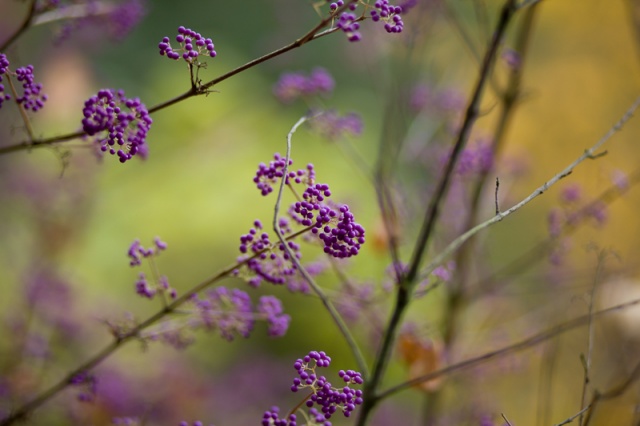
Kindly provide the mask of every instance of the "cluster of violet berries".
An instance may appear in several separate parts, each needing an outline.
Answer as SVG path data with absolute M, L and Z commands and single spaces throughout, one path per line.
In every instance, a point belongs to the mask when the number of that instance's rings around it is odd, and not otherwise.
M 177 291 L 170 286 L 167 276 L 160 276 L 155 285 L 150 284 L 144 272 L 140 272 L 138 279 L 135 284 L 136 293 L 141 296 L 152 300 L 157 293 L 162 292 L 169 295 L 172 300 L 177 297 Z M 130 259 L 130 266 L 138 266 L 142 264 L 142 258 L 150 259 L 158 255 L 167 248 L 167 244 L 156 237 L 154 240 L 155 247 L 146 248 L 142 246 L 138 238 L 130 245 L 127 254 Z
M 348 258 L 358 254 L 361 246 L 365 241 L 365 229 L 356 222 L 347 205 L 337 205 L 325 199 L 332 195 L 327 184 L 315 184 L 308 187 L 302 195 L 303 200 L 296 202 L 291 206 L 290 214 L 304 226 L 312 226 L 311 232 L 319 237 L 324 245 L 324 252 L 336 258 Z
M 11 95 L 4 93 L 5 88 L 2 82 L 2 76 L 7 74 L 9 72 L 8 68 L 10 64 L 5 54 L 0 54 L 0 109 L 3 102 L 11 99 Z
M 164 37 L 158 46 L 161 55 L 169 58 L 175 60 L 183 59 L 190 64 L 194 63 L 200 54 L 205 54 L 213 58 L 217 56 L 213 42 L 210 38 L 204 38 L 201 34 L 183 26 L 178 27 L 178 35 L 174 38 L 180 47 L 176 49 L 172 48 L 169 37 Z
M 348 7 L 349 11 L 342 12 L 338 19 L 336 26 L 346 34 L 349 41 L 354 42 L 361 40 L 361 35 L 359 32 L 360 25 L 357 21 L 357 16 L 353 13 L 357 7 L 357 0 L 346 0 L 350 2 Z M 344 0 L 339 0 L 330 4 L 331 11 L 334 11 L 345 4 Z
M 10 63 L 6 55 L 0 53 L 0 109 L 2 106 L 3 102 L 11 99 L 11 95 L 4 92 L 5 88 L 2 82 L 3 75 L 10 79 L 12 74 L 22 85 L 22 95 L 17 96 L 15 101 L 29 111 L 36 112 L 43 108 L 44 104 L 48 98 L 47 95 L 42 93 L 43 84 L 35 82 L 33 73 L 34 69 L 33 65 L 29 65 L 25 67 L 19 67 L 12 73 L 9 69 Z
M 291 319 L 289 315 L 285 314 L 280 300 L 273 296 L 261 296 L 255 310 L 250 297 L 247 293 L 238 289 L 231 290 L 221 286 L 209 291 L 202 297 L 193 294 L 190 301 L 194 308 L 193 314 L 189 324 L 190 328 L 204 327 L 209 330 L 218 330 L 223 338 L 231 342 L 237 334 L 248 339 L 253 329 L 256 319 L 267 321 L 268 335 L 272 337 L 281 337 L 286 333 Z
M 267 232 L 260 232 L 263 228 L 262 224 L 259 220 L 255 220 L 253 228 L 246 234 L 241 236 L 239 249 L 242 255 L 237 261 L 242 261 L 246 260 L 247 253 L 251 252 L 253 256 L 246 263 L 247 269 L 255 275 L 247 281 L 252 287 L 258 287 L 263 280 L 275 284 L 285 284 L 286 278 L 294 275 L 297 269 L 295 265 L 291 260 L 288 252 L 283 244 L 279 242 L 274 249 Z M 293 241 L 287 241 L 287 245 L 291 253 L 298 259 L 301 257 L 299 245 Z M 290 232 L 288 221 L 282 217 L 279 224 L 281 231 L 285 234 Z
M 370 11 L 371 19 L 375 22 L 384 22 L 384 28 L 389 33 L 398 33 L 402 32 L 404 25 L 401 16 L 403 10 L 401 6 L 390 5 L 389 0 L 376 0 L 374 4 L 375 9 Z
M 315 183 L 315 172 L 312 164 L 308 164 L 306 170 L 287 171 L 286 184 L 291 185 L 292 181 L 298 184 L 303 184 L 306 188 L 302 196 L 302 200 L 292 204 L 288 212 L 293 220 L 304 226 L 312 227 L 312 233 L 318 236 L 324 245 L 324 252 L 336 258 L 345 258 L 357 255 L 361 246 L 365 241 L 365 229 L 356 222 L 347 205 L 337 205 L 326 200 L 332 195 L 328 185 Z M 264 197 L 273 191 L 273 185 L 283 178 L 287 160 L 276 153 L 272 162 L 268 165 L 261 163 L 253 180 Z M 289 167 L 294 162 L 289 159 Z
M 352 389 L 350 385 L 363 385 L 363 378 L 359 372 L 352 370 L 340 370 L 338 375 L 345 385 L 335 387 L 323 376 L 317 374 L 315 369 L 329 367 L 331 359 L 325 352 L 311 351 L 308 355 L 295 361 L 294 366 L 299 376 L 294 379 L 291 388 L 292 392 L 297 392 L 306 389 L 312 392 L 305 404 L 310 410 L 309 414 L 313 416 L 315 421 L 320 424 L 331 425 L 327 422 L 336 412 L 341 411 L 345 417 L 349 417 L 358 405 L 362 405 L 363 399 L 361 390 Z
M 147 154 L 146 138 L 152 124 L 152 120 L 144 104 L 137 98 L 128 99 L 122 90 L 103 89 L 86 101 L 83 110 L 82 128 L 90 136 L 95 136 L 102 152 L 108 152 L 112 155 L 117 154 L 121 163 L 125 163 L 137 154 L 143 157 Z
M 279 183 L 280 179 L 284 176 L 284 172 L 286 165 L 286 159 L 278 153 L 275 153 L 273 159 L 268 165 L 264 163 L 260 163 L 253 179 L 253 181 L 264 197 L 273 191 L 273 186 Z M 291 184 L 292 179 L 297 184 L 313 185 L 315 181 L 315 172 L 313 164 L 308 164 L 306 170 L 301 169 L 295 172 L 288 169 L 286 181 L 287 185 Z M 290 159 L 288 165 L 293 165 L 293 160 Z
M 376 0 L 370 13 L 371 19 L 375 22 L 383 22 L 385 30 L 389 33 L 398 33 L 402 32 L 404 25 L 401 15 L 403 12 L 403 7 L 390 4 L 389 0 Z M 346 0 L 349 10 L 341 13 L 336 23 L 336 27 L 343 31 L 346 34 L 349 41 L 354 42 L 361 40 L 360 27 L 358 16 L 354 13 L 358 4 L 357 0 Z M 330 3 L 330 10 L 333 12 L 345 5 L 345 0 L 339 0 L 334 2 L 331 0 L 326 0 Z

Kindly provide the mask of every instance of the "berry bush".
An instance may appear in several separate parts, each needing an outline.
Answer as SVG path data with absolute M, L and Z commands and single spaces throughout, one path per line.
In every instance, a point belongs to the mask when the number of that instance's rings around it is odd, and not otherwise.
M 0 305 L 0 425 L 255 425 L 274 426 L 355 425 L 504 426 L 640 424 L 640 373 L 637 310 L 640 303 L 638 222 L 636 110 L 640 103 L 637 83 L 640 10 L 634 3 L 536 0 L 298 0 L 226 2 L 116 0 L 26 0 L 0 3 L 0 269 L 2 273 Z

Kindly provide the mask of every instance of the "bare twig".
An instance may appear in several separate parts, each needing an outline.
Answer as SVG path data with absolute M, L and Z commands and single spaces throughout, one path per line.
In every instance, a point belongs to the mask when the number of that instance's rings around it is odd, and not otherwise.
M 577 413 L 568 418 L 561 422 L 553 426 L 562 426 L 568 424 L 572 422 L 578 417 L 582 416 L 582 415 L 591 407 L 587 406 Z
M 584 379 L 581 399 L 581 411 L 583 411 L 585 406 L 587 389 L 590 383 L 590 370 L 592 362 L 592 358 L 594 341 L 593 311 L 595 294 L 598 283 L 601 278 L 602 271 L 605 255 L 602 251 L 598 256 L 598 260 L 591 290 L 588 302 L 588 314 L 590 315 L 590 319 L 588 323 L 587 332 L 588 337 L 587 346 L 587 352 L 586 357 L 583 356 Z M 579 426 L 583 426 L 583 416 L 580 414 Z
M 499 201 L 498 197 L 499 191 L 499 179 L 500 178 L 496 177 L 495 190 L 495 213 L 496 215 L 500 214 Z
M 512 425 L 504 413 L 501 413 L 501 416 L 505 421 L 508 426 L 512 426 Z
M 7 426 L 27 418 L 31 412 L 38 408 L 68 386 L 73 378 L 94 368 L 123 346 L 127 342 L 141 337 L 141 332 L 166 316 L 177 311 L 179 307 L 191 299 L 192 295 L 200 292 L 228 275 L 245 264 L 250 260 L 271 249 L 269 247 L 243 260 L 223 269 L 211 277 L 198 284 L 178 298 L 125 333 L 118 334 L 112 342 L 88 360 L 68 373 L 64 378 L 39 394 L 30 401 L 12 411 L 5 417 L 0 420 L 0 426 Z M 288 241 L 311 229 L 306 228 L 286 237 Z
M 626 193 L 626 189 L 614 183 L 570 216 L 570 220 L 565 221 L 562 226 L 560 234 L 551 236 L 537 244 L 518 258 L 494 273 L 475 282 L 471 287 L 476 288 L 478 292 L 485 292 L 489 291 L 503 278 L 508 277 L 515 273 L 520 273 L 544 257 L 543 256 L 559 239 L 575 232 L 584 221 L 598 204 L 603 203 L 610 204 L 622 196 Z M 640 168 L 629 174 L 628 181 L 629 188 L 640 182 Z M 478 296 L 473 294 L 472 297 Z
M 640 361 L 634 368 L 627 378 L 621 383 L 602 393 L 597 391 L 594 392 L 593 396 L 588 408 L 587 414 L 585 418 L 584 425 L 587 426 L 590 422 L 593 413 L 598 404 L 603 400 L 612 399 L 617 398 L 627 391 L 628 388 L 640 378 Z
M 6 52 L 10 45 L 14 43 L 31 25 L 35 15 L 36 9 L 37 0 L 31 0 L 30 3 L 28 12 L 23 21 L 21 25 L 0 47 L 0 52 Z
M 619 121 L 595 144 L 560 172 L 554 176 L 534 191 L 527 197 L 507 210 L 502 212 L 490 219 L 475 226 L 454 240 L 439 254 L 430 262 L 421 275 L 422 276 L 428 276 L 436 267 L 440 265 L 452 254 L 457 250 L 470 238 L 479 232 L 498 222 L 502 221 L 506 217 L 518 210 L 540 195 L 544 193 L 552 186 L 562 179 L 572 173 L 574 168 L 587 159 L 592 158 L 595 152 L 604 144 L 617 132 L 621 130 L 624 125 L 631 117 L 640 104 L 640 96 L 634 102 Z
M 421 383 L 441 377 L 449 375 L 460 370 L 476 366 L 497 358 L 512 354 L 516 352 L 536 346 L 550 339 L 568 331 L 587 324 L 591 318 L 597 318 L 635 306 L 640 305 L 640 299 L 635 299 L 630 301 L 594 312 L 590 315 L 584 315 L 576 318 L 520 341 L 497 350 L 486 353 L 449 366 L 442 369 L 416 378 L 392 387 L 378 394 L 378 399 L 381 400 L 413 387 Z M 640 364 L 633 373 L 625 383 L 636 379 L 640 374 Z M 605 394 L 601 394 L 598 399 L 613 397 L 612 390 Z
M 332 13 L 329 17 L 324 19 L 317 25 L 303 36 L 288 45 L 246 63 L 210 81 L 199 86 L 192 86 L 187 92 L 149 108 L 149 113 L 152 114 L 156 112 L 195 96 L 204 95 L 210 92 L 211 87 L 231 77 L 244 71 L 312 41 L 335 32 L 338 28 L 330 28 L 324 31 L 320 32 L 321 29 L 327 25 L 336 14 L 347 8 L 348 4 Z M 24 141 L 11 145 L 0 147 L 0 155 L 11 153 L 28 149 L 43 147 L 60 142 L 64 142 L 85 136 L 86 132 L 80 131 L 59 136 L 41 139 L 36 139 L 29 141 Z
M 428 206 L 419 235 L 416 241 L 407 273 L 402 276 L 398 286 L 395 303 L 377 355 L 370 380 L 365 382 L 364 401 L 356 425 L 362 426 L 366 423 L 367 419 L 378 400 L 376 393 L 387 367 L 396 335 L 406 309 L 409 304 L 423 256 L 431 236 L 439 214 L 440 205 L 447 191 L 454 168 L 465 145 L 477 116 L 483 91 L 491 73 L 500 44 L 514 12 L 515 0 L 506 0 L 501 11 L 493 38 L 484 57 L 479 73 L 477 82 L 471 96 L 464 120 L 457 137 L 449 160 Z

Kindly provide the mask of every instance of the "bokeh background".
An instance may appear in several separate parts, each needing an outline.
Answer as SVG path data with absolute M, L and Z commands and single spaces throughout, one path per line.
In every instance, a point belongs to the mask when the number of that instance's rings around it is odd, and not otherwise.
M 384 322 L 393 296 L 387 271 L 390 261 L 370 173 L 381 142 L 403 135 L 395 181 L 401 213 L 401 253 L 407 261 L 434 178 L 433 168 L 454 138 L 447 127 L 456 126 L 473 86 L 501 1 L 420 1 L 405 17 L 405 33 L 391 36 L 368 20 L 362 24 L 363 41 L 350 44 L 341 32 L 324 37 L 222 82 L 210 95 L 187 100 L 153 115 L 149 159 L 121 164 L 110 157 L 98 161 L 87 142 L 77 141 L 0 156 L 0 317 L 4 321 L 0 349 L 0 399 L 3 409 L 57 379 L 111 341 L 104 322 L 130 315 L 144 319 L 160 306 L 134 294 L 137 271 L 129 267 L 125 251 L 136 237 L 147 245 L 158 235 L 170 246 L 158 259 L 158 267 L 180 294 L 235 261 L 240 237 L 257 218 L 270 222 L 274 197 L 261 197 L 251 180 L 258 164 L 285 150 L 286 133 L 310 106 L 302 101 L 285 106 L 274 97 L 271 89 L 282 73 L 323 67 L 335 77 L 334 95 L 321 100 L 324 107 L 362 115 L 363 134 L 331 142 L 303 127 L 293 139 L 293 165 L 315 164 L 318 180 L 330 184 L 336 200 L 347 203 L 367 232 L 368 241 L 360 255 L 342 267 L 354 283 L 373 285 L 377 304 L 364 310 Z M 110 424 L 114 416 L 137 416 L 147 425 L 175 425 L 182 419 L 221 425 L 257 424 L 264 410 L 275 404 L 286 410 L 298 402 L 288 390 L 293 376 L 292 361 L 312 350 L 324 350 L 333 357 L 335 369 L 355 368 L 354 361 L 318 299 L 264 284 L 256 291 L 237 278 L 228 278 L 222 285 L 281 297 L 293 322 L 285 338 L 267 339 L 265 326 L 258 326 L 252 337 L 228 342 L 213 333 L 199 333 L 195 344 L 182 352 L 159 344 L 129 344 L 97 368 L 100 396 L 95 404 L 76 403 L 74 390 L 66 391 L 38 410 L 28 424 Z M 490 180 L 499 175 L 501 208 L 517 202 L 576 158 L 609 130 L 640 93 L 637 2 L 626 0 L 599 2 L 544 0 L 537 7 L 522 73 L 522 92 Z M 15 66 L 32 64 L 50 99 L 33 120 L 37 135 L 47 137 L 79 130 L 83 102 L 101 88 L 121 88 L 150 107 L 187 91 L 190 82 L 186 66 L 159 56 L 156 44 L 183 24 L 213 39 L 218 54 L 200 74 L 204 82 L 297 39 L 320 20 L 310 0 L 215 2 L 148 1 L 144 19 L 121 42 L 113 42 L 100 29 L 84 27 L 57 43 L 58 22 L 32 27 L 7 53 Z M 459 316 L 456 345 L 439 353 L 446 315 L 446 284 L 417 302 L 408 316 L 414 331 L 447 363 L 469 358 L 588 312 L 591 299 L 598 309 L 640 296 L 638 277 L 640 192 L 632 182 L 603 208 L 601 218 L 581 221 L 574 233 L 471 296 Z M 430 390 L 405 391 L 381 406 L 373 424 L 502 425 L 502 412 L 517 426 L 556 424 L 579 411 L 584 378 L 580 356 L 589 350 L 588 329 L 580 328 L 526 351 L 455 374 Z M 483 233 L 468 273 L 480 281 L 548 239 L 550 211 L 572 212 L 638 169 L 640 123 L 633 118 L 606 146 L 607 155 L 581 164 L 571 175 L 516 214 Z M 593 389 L 606 390 L 627 378 L 638 357 L 638 312 L 629 309 L 594 325 L 590 396 Z M 499 115 L 500 99 L 511 69 L 502 54 L 483 100 L 470 145 L 491 137 Z M 640 389 L 636 384 L 617 400 L 605 403 L 593 414 L 592 425 L 638 424 Z M 444 221 L 428 255 L 433 255 L 456 235 L 455 219 L 466 207 L 454 199 L 445 204 Z M 1 145 L 17 143 L 24 135 L 17 112 L 6 103 L 0 112 Z M 17 28 L 26 10 L 25 1 L 0 3 L 0 40 Z M 403 104 L 420 85 L 435 99 L 449 99 L 453 106 L 416 111 Z M 369 360 L 373 360 L 377 338 L 374 322 L 362 317 L 353 329 Z M 410 377 L 407 362 L 396 356 L 385 384 L 396 384 Z M 46 289 L 35 308 L 27 302 L 29 284 L 44 279 Z M 512 49 L 525 12 L 518 12 L 501 52 Z M 493 186 L 489 184 L 478 217 L 485 220 L 493 215 Z M 329 291 L 339 288 L 337 275 L 329 273 L 318 279 Z M 561 200 L 570 187 L 582 196 L 572 204 Z M 308 247 L 304 259 L 316 260 L 320 251 Z

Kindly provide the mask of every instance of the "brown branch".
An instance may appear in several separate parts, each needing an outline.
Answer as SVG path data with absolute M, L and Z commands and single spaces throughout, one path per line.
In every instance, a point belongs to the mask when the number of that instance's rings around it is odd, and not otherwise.
M 10 412 L 7 417 L 0 419 L 0 426 L 8 426 L 18 421 L 26 419 L 32 411 L 38 408 L 68 386 L 73 378 L 94 368 L 129 341 L 140 338 L 140 332 L 154 324 L 166 316 L 176 311 L 180 306 L 189 301 L 193 294 L 197 294 L 242 266 L 252 259 L 273 248 L 269 247 L 249 257 L 226 268 L 192 288 L 174 301 L 146 319 L 127 332 L 116 336 L 115 340 L 108 345 L 88 360 L 70 372 L 62 379 L 17 409 Z M 310 226 L 290 235 L 285 239 L 290 240 L 310 230 Z
M 394 307 L 386 330 L 376 358 L 371 379 L 365 383 L 364 400 L 356 425 L 360 426 L 364 425 L 378 401 L 376 394 L 377 390 L 386 370 L 397 331 L 401 323 L 405 311 L 411 299 L 411 294 L 420 266 L 422 259 L 438 217 L 440 205 L 447 191 L 454 168 L 464 147 L 477 116 L 483 91 L 492 69 L 501 42 L 514 12 L 515 0 L 506 0 L 503 7 L 495 30 L 494 37 L 485 54 L 476 84 L 464 120 L 445 170 L 427 209 L 422 227 L 414 249 L 408 272 L 402 278 L 399 284 Z
M 211 92 L 210 88 L 219 83 L 235 75 L 296 48 L 337 31 L 337 28 L 331 28 L 321 32 L 318 32 L 330 22 L 336 15 L 346 9 L 348 5 L 336 10 L 328 17 L 322 20 L 318 25 L 301 37 L 288 45 L 246 63 L 212 80 L 197 87 L 192 87 L 187 92 L 149 108 L 149 113 L 151 114 L 195 96 L 205 95 Z M 0 155 L 6 154 L 23 150 L 48 146 L 59 142 L 63 142 L 79 138 L 87 134 L 82 131 L 44 139 L 29 141 L 23 141 L 16 144 L 0 147 Z
M 30 5 L 29 10 L 21 25 L 0 47 L 0 53 L 6 52 L 7 49 L 30 27 L 33 20 L 35 16 L 37 0 L 32 0 Z

